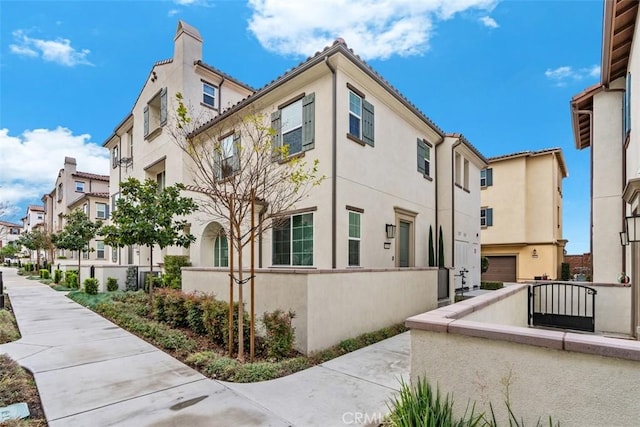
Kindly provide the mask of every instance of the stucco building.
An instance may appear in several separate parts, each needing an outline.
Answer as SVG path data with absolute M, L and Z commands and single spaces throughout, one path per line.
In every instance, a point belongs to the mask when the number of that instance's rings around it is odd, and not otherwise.
M 59 172 L 53 190 L 42 197 L 45 215 L 44 224 L 47 231 L 54 234 L 63 230 L 66 222 L 65 215 L 77 208 L 85 210 L 91 220 L 106 220 L 109 215 L 109 176 L 86 172 L 78 171 L 76 159 L 72 157 L 65 157 L 63 167 Z M 58 250 L 55 257 L 65 257 L 69 259 L 77 259 L 77 253 L 66 250 Z M 105 258 L 97 258 L 98 251 L 85 253 L 84 258 L 99 261 Z M 94 239 L 89 243 L 90 248 L 96 249 L 96 243 Z M 87 208 L 83 207 L 86 202 Z M 91 209 L 88 208 L 91 202 Z
M 317 350 L 342 338 L 404 320 L 406 316 L 452 300 L 455 272 L 467 269 L 467 286 L 479 286 L 480 200 L 480 170 L 487 166 L 485 157 L 460 134 L 446 134 L 340 40 L 257 91 L 202 61 L 202 39 L 197 30 L 180 21 L 175 37 L 173 58 L 155 63 L 132 110 L 103 144 L 112 152 L 111 195 L 113 208 L 118 197 L 118 184 L 129 176 L 155 179 L 160 185 L 187 184 L 196 200 L 205 199 L 189 170 L 189 159 L 174 141 L 176 94 L 181 93 L 201 125 L 193 134 L 196 139 L 224 144 L 229 140 L 228 167 L 222 174 L 234 173 L 234 146 L 242 147 L 243 136 L 235 127 L 246 114 L 266 116 L 265 125 L 275 131 L 274 143 L 288 146 L 289 154 L 310 164 L 317 160 L 320 175 L 327 177 L 274 226 L 259 236 L 255 251 L 262 290 L 258 312 L 278 307 L 295 309 L 298 347 L 305 351 Z M 223 298 L 227 282 L 228 244 L 225 237 L 227 225 L 223 219 L 198 212 L 189 218 L 189 230 L 198 240 L 188 249 L 177 248 L 155 249 L 154 261 L 168 254 L 187 254 L 194 267 L 183 269 L 183 289 L 212 292 Z M 148 263 L 149 255 L 145 248 L 122 248 L 112 262 L 117 265 Z M 361 309 L 364 321 L 340 331 L 330 325 L 347 325 L 340 319 L 357 317 Z M 429 234 L 437 261 L 429 265 Z M 340 304 L 351 304 L 349 310 L 341 310 L 334 299 L 340 294 Z M 438 288 L 438 262 L 443 273 Z M 354 301 L 369 301 L 356 309 Z M 381 316 L 371 318 L 372 308 Z
M 560 268 L 564 258 L 564 248 L 567 242 L 562 236 L 562 181 L 568 174 L 562 151 L 558 148 L 536 151 L 527 151 L 489 158 L 488 167 L 481 172 L 480 182 L 481 188 L 481 216 L 482 256 L 489 258 L 489 270 L 483 274 L 483 279 L 513 282 L 543 278 L 556 279 L 560 277 Z
M 594 282 L 616 282 L 623 271 L 630 277 L 632 285 L 632 329 L 637 335 L 637 328 L 640 324 L 640 249 L 639 245 L 640 233 L 636 219 L 640 214 L 640 137 L 638 115 L 640 108 L 640 97 L 634 95 L 640 93 L 639 80 L 634 74 L 640 74 L 640 56 L 637 17 L 639 3 L 616 0 L 606 0 L 604 4 L 601 75 L 599 83 L 574 96 L 571 101 L 572 122 L 576 149 L 591 149 L 591 248 Z

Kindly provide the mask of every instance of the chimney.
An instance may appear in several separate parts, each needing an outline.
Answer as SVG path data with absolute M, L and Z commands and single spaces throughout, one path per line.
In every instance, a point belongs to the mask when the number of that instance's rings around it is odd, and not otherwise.
M 65 157 L 64 166 L 65 174 L 70 175 L 75 173 L 76 171 L 76 165 L 77 167 L 76 159 L 72 157 Z
M 173 58 L 174 62 L 186 64 L 191 66 L 196 61 L 202 59 L 202 47 L 203 41 L 198 30 L 181 20 L 178 23 L 176 34 L 174 40 L 174 54 Z

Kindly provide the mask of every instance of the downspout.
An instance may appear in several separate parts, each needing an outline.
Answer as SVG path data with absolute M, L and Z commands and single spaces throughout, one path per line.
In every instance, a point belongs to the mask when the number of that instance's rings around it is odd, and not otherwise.
M 459 139 L 452 145 L 451 152 L 451 170 L 453 173 L 451 181 L 450 179 L 451 191 L 451 209 L 452 211 L 451 216 L 452 220 L 451 231 L 451 252 L 452 268 L 455 268 L 454 260 L 455 260 L 455 206 L 455 178 L 456 174 L 455 167 L 455 150 L 458 146 L 462 144 L 461 140 Z M 454 284 L 454 295 L 455 293 L 455 282 Z
M 120 186 L 122 179 L 122 167 L 119 161 L 121 157 L 122 140 L 122 136 L 119 136 L 118 149 L 119 158 L 118 161 L 118 194 L 120 191 Z M 122 248 L 118 247 L 118 265 L 122 265 Z
M 218 114 L 222 113 L 221 112 L 221 90 L 222 86 L 225 81 L 224 75 L 223 77 L 222 75 L 222 79 L 219 85 L 218 86 L 218 92 L 219 90 L 218 97 Z
M 331 214 L 332 240 L 332 269 L 336 269 L 337 264 L 336 259 L 337 217 L 337 185 L 336 181 L 337 175 L 337 145 L 336 126 L 337 114 L 336 116 L 337 104 L 336 98 L 337 90 L 337 77 L 335 68 L 329 63 L 329 57 L 325 56 L 324 62 L 332 73 L 332 172 L 332 192 L 331 196 L 332 210 Z

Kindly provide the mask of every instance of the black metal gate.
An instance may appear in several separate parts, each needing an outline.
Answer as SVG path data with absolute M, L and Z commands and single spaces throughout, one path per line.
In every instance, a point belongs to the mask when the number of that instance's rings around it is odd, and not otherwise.
M 565 283 L 546 283 L 529 286 L 529 324 L 535 326 L 541 326 L 595 332 L 595 300 L 596 290 L 587 286 Z

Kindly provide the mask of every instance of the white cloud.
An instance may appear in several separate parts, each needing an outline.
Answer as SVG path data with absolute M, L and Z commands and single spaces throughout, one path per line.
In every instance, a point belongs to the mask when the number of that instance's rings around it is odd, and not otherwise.
M 479 18 L 479 21 L 487 27 L 492 28 L 498 28 L 499 26 L 497 22 L 492 18 L 488 16 L 484 16 Z
M 249 0 L 249 6 L 254 12 L 249 21 L 249 29 L 266 49 L 285 55 L 311 55 L 328 45 L 338 37 L 342 37 L 353 50 L 365 59 L 385 59 L 393 55 L 407 56 L 421 54 L 429 48 L 429 42 L 435 22 L 450 19 L 460 12 L 471 10 L 492 11 L 499 0 L 436 0 L 428 1 L 402 0 L 317 0 L 310 2 L 283 0 Z
M 179 13 L 179 10 L 175 9 L 171 9 L 170 11 L 169 9 L 168 16 L 171 17 L 172 17 Z
M 44 61 L 53 62 L 62 65 L 72 67 L 78 65 L 93 65 L 87 58 L 90 52 L 88 49 L 77 50 L 71 46 L 71 42 L 69 39 L 59 38 L 52 40 L 47 40 L 29 37 L 24 30 L 17 30 L 12 33 L 14 37 L 14 43 L 9 46 L 12 53 L 22 56 L 33 57 L 41 57 Z
M 598 78 L 600 75 L 600 65 L 592 65 L 592 66 L 580 68 L 574 68 L 570 66 L 561 66 L 554 69 L 547 69 L 545 72 L 545 76 L 556 84 L 556 86 L 563 87 L 569 84 L 567 83 L 580 81 L 589 78 Z
M 109 174 L 109 155 L 106 149 L 91 142 L 89 134 L 73 135 L 71 130 L 61 127 L 54 129 L 41 129 L 27 130 L 19 136 L 10 136 L 8 128 L 0 129 L 0 182 L 0 201 L 14 206 L 25 202 L 38 204 L 42 195 L 49 192 L 53 189 L 59 170 L 63 167 L 65 156 L 74 157 L 77 161 L 78 170 L 91 173 L 104 174 Z

